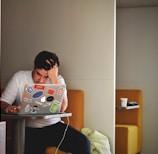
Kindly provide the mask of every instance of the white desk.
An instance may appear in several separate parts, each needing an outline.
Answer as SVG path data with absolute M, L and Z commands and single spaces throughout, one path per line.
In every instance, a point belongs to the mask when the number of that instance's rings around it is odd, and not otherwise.
M 47 119 L 51 117 L 55 118 L 60 117 L 67 117 L 72 116 L 72 113 L 61 113 L 57 114 L 52 114 L 48 115 L 42 114 L 31 114 L 33 115 L 29 114 L 22 115 L 12 114 L 1 114 L 1 118 L 4 120 L 6 119 L 10 119 L 15 120 L 15 127 L 14 132 L 15 130 L 14 135 L 15 135 L 14 138 L 14 154 L 24 154 L 25 138 L 25 119 L 36 119 L 40 118 Z
M 135 109 L 139 108 L 139 105 L 135 105 L 131 106 L 123 107 L 120 106 L 116 106 L 116 109 L 120 110 L 124 110 Z

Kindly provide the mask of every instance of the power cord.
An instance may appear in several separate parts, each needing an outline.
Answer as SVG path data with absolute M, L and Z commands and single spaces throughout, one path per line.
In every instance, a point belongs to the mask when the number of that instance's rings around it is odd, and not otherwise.
M 62 143 L 65 137 L 69 124 L 69 117 L 67 117 L 67 124 L 63 134 L 63 136 L 61 140 L 56 148 L 55 154 L 57 154 L 58 151 L 60 146 Z

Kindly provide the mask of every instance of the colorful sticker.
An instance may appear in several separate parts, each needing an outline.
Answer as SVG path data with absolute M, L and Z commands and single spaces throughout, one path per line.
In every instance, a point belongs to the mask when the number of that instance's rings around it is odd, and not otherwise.
M 32 99 L 27 99 L 29 98 L 25 97 L 23 98 L 23 102 L 27 103 L 31 103 L 32 101 Z
M 32 87 L 28 87 L 27 90 L 28 93 L 32 93 L 33 92 L 33 88 Z
M 54 102 L 51 106 L 50 108 L 50 112 L 54 113 L 58 111 L 59 107 L 59 102 L 55 101 Z
M 42 102 L 36 101 L 34 103 L 39 105 L 42 106 L 44 104 Z
M 49 107 L 51 104 L 51 102 L 47 102 L 43 104 L 43 107 Z
M 54 100 L 54 97 L 52 96 L 48 96 L 46 100 L 49 102 Z
M 29 112 L 31 107 L 30 106 L 28 103 L 25 108 L 25 112 Z
M 23 102 L 27 102 L 28 100 L 27 96 L 26 98 L 25 96 L 23 99 Z
M 55 90 L 53 89 L 48 89 L 47 94 L 52 95 L 56 94 L 55 93 Z
M 58 95 L 62 95 L 64 90 L 64 88 L 62 87 L 60 87 L 57 92 Z
M 33 105 L 35 106 L 31 107 L 30 112 L 34 114 L 38 112 L 36 111 L 40 109 L 39 108 L 37 105 Z
M 45 86 L 44 85 L 40 85 L 36 84 L 34 86 L 35 89 L 44 90 Z
M 38 98 L 42 96 L 43 95 L 43 91 L 38 91 L 32 95 L 32 98 Z

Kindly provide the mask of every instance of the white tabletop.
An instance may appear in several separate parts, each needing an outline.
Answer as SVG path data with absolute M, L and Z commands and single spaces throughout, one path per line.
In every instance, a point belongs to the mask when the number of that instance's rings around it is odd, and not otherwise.
M 63 117 L 67 117 L 72 116 L 72 113 L 69 113 L 61 112 L 59 113 L 53 113 L 43 114 L 45 113 L 39 114 L 21 114 L 9 113 L 5 113 L 1 114 L 2 119 L 39 119 L 44 118 L 42 119 L 54 118 Z

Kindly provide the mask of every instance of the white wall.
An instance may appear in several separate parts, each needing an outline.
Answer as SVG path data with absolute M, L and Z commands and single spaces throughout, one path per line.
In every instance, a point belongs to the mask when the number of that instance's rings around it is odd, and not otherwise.
M 3 68 L 2 73 L 2 86 L 4 86 L 12 74 L 19 69 L 32 69 L 34 56 L 41 50 L 49 50 L 54 51 L 59 55 L 61 62 L 61 66 L 60 71 L 65 78 L 68 88 L 75 89 L 80 89 L 84 90 L 85 98 L 85 126 L 100 131 L 109 137 L 112 151 L 114 152 L 115 134 L 114 136 L 115 110 L 114 104 L 115 88 L 115 9 L 115 0 L 102 0 L 98 1 L 94 0 L 80 0 L 76 1 L 72 0 L 38 0 L 38 2 L 34 0 L 25 0 L 21 1 L 17 0 L 2 0 L 2 64 Z
M 116 88 L 137 89 L 142 89 L 143 93 L 143 147 L 142 154 L 154 154 L 158 153 L 157 142 L 157 137 L 158 137 L 157 133 L 158 127 L 157 123 L 158 111 L 157 113 L 158 105 L 157 99 L 158 79 L 158 30 L 157 31 L 158 25 L 158 7 L 146 7 L 139 8 L 117 8 L 117 49 L 116 56 L 117 54 L 116 65 L 117 63 L 116 70 L 117 70 L 116 75 Z

